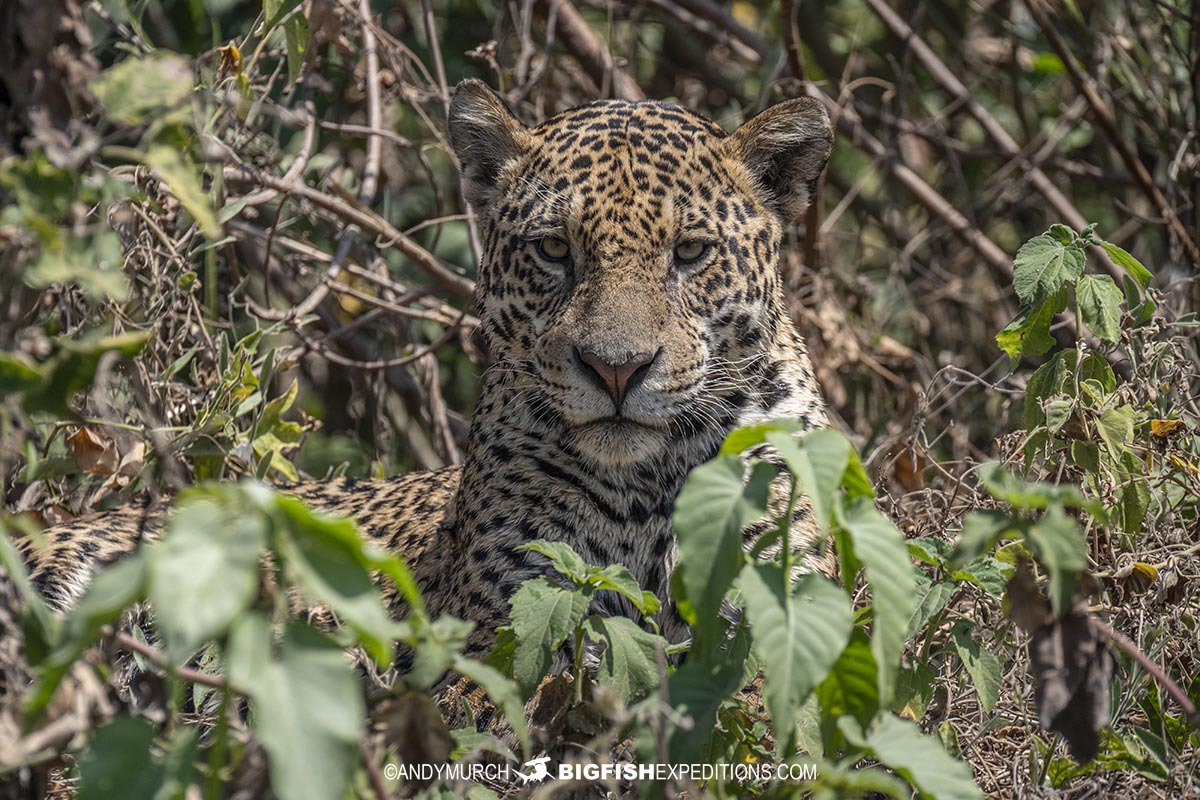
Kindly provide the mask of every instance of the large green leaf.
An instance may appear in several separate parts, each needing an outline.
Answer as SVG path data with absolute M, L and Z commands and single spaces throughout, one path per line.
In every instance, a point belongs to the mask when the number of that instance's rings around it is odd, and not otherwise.
M 723 455 L 693 470 L 686 481 L 676 503 L 674 525 L 679 544 L 678 584 L 683 589 L 687 603 L 695 617 L 692 621 L 697 639 L 715 640 L 723 629 L 718 614 L 723 599 L 734 579 L 743 560 L 742 545 L 742 528 L 766 514 L 769 491 L 774 470 L 767 464 L 757 464 L 748 483 L 743 487 L 744 464 L 737 456 Z
M 152 747 L 155 736 L 154 726 L 146 719 L 120 716 L 97 730 L 90 744 L 79 760 L 79 775 L 78 800 L 110 800 L 115 797 L 124 800 L 154 800 L 164 780 L 164 768 L 152 758 Z
M 923 734 L 915 723 L 886 714 L 866 737 L 851 716 L 839 719 L 839 727 L 852 743 L 868 749 L 880 763 L 893 769 L 933 800 L 975 800 L 983 795 L 975 784 L 969 766 L 947 754 L 936 740 Z
M 903 535 L 894 524 L 880 513 L 869 499 L 861 498 L 845 509 L 838 523 L 849 533 L 857 557 L 865 566 L 867 580 L 872 592 L 872 610 L 874 615 L 871 648 L 877 662 L 881 703 L 886 706 L 891 702 L 896 676 L 904 648 L 909 620 L 916 606 L 914 568 L 909 558 Z
M 1079 279 L 1076 289 L 1080 315 L 1089 329 L 1101 340 L 1110 343 L 1115 343 L 1119 340 L 1124 293 L 1108 275 L 1086 275 Z
M 648 616 L 655 614 L 661 608 L 661 603 L 653 593 L 642 589 L 628 568 L 620 564 L 614 564 L 601 569 L 593 567 L 589 570 L 589 584 L 596 590 L 607 590 L 615 592 L 627 598 L 644 614 Z
M 672 763 L 695 763 L 695 759 L 708 759 L 708 749 L 712 742 L 718 708 L 732 695 L 748 683 L 756 671 L 756 662 L 750 655 L 750 638 L 747 626 L 743 623 L 737 626 L 736 632 L 719 659 L 690 658 L 668 678 L 667 689 L 669 699 L 676 712 L 690 718 L 692 725 L 676 727 L 671 734 L 669 749 Z
M 1143 290 L 1147 288 L 1153 277 L 1149 270 L 1127 251 L 1115 244 L 1105 241 L 1100 245 L 1115 263 L 1119 265 L 1129 273 Z
M 110 115 L 124 122 L 139 125 L 162 119 L 163 113 L 180 107 L 193 90 L 194 83 L 189 62 L 183 56 L 159 50 L 143 56 L 127 58 L 104 72 L 91 83 L 90 88 Z
M 522 691 L 527 697 L 549 670 L 554 653 L 582 622 L 589 604 L 588 596 L 577 590 L 565 589 L 545 577 L 526 581 L 511 599 L 511 627 L 517 639 L 513 665 Z
M 822 717 L 827 720 L 836 719 L 845 714 L 849 714 L 864 725 L 868 724 L 880 709 L 881 698 L 878 691 L 879 675 L 876 660 L 872 653 L 871 642 L 863 630 L 856 627 L 849 642 L 829 674 L 817 688 L 816 695 L 819 699 Z
M 1064 243 L 1060 237 L 1047 233 L 1028 240 L 1018 251 L 1013 263 L 1014 286 L 1023 308 L 1031 308 L 1040 304 L 1057 293 L 1065 284 L 1075 281 L 1083 272 L 1085 257 L 1082 246 L 1076 243 Z
M 517 548 L 534 552 L 549 558 L 552 568 L 569 578 L 574 582 L 582 582 L 586 575 L 588 566 L 568 543 L 558 541 L 536 540 Z
M 369 570 L 376 561 L 351 520 L 315 513 L 296 498 L 277 496 L 275 502 L 279 513 L 277 531 L 285 565 L 307 597 L 317 602 L 323 602 L 353 629 L 372 658 L 385 668 L 391 664 L 393 652 L 391 641 L 395 626 Z
M 1070 609 L 1073 593 L 1080 573 L 1087 565 L 1087 545 L 1078 522 L 1066 514 L 1061 506 L 1052 504 L 1040 518 L 1026 529 L 1025 535 L 1035 557 L 1049 575 L 1049 594 L 1055 614 L 1060 617 Z
M 151 550 L 148 594 L 169 658 L 179 664 L 204 642 L 226 630 L 237 616 L 244 612 L 254 599 L 259 583 L 259 557 L 266 543 L 267 525 L 262 514 L 248 512 L 237 502 L 220 502 L 217 497 L 200 497 L 184 500 L 168 520 L 162 540 Z
M 299 621 L 287 623 L 277 655 L 273 653 L 271 627 L 260 615 L 252 614 L 243 616 L 234 627 L 229 643 L 228 676 L 234 686 L 252 698 L 253 724 L 268 755 L 272 790 L 282 800 L 307 800 L 311 798 L 341 798 L 347 795 L 358 756 L 358 743 L 365 717 L 362 689 L 340 645 Z
M 1097 430 L 1110 453 L 1119 460 L 1133 440 L 1138 414 L 1137 410 L 1127 404 L 1108 408 L 1102 412 L 1097 421 Z
M 784 432 L 771 432 L 766 435 L 766 440 L 774 446 L 800 484 L 810 501 L 815 515 L 823 530 L 828 531 L 832 522 L 832 509 L 852 454 L 850 442 L 841 433 L 828 429 L 807 433 L 800 444 L 791 434 Z
M 605 650 L 600 662 L 598 677 L 600 683 L 615 690 L 627 704 L 643 697 L 659 685 L 666 659 L 660 668 L 660 652 L 667 644 L 662 638 L 644 630 L 627 617 L 604 617 L 593 615 L 588 618 L 584 624 L 585 631 L 592 640 L 605 643 Z
M 822 576 L 812 574 L 802 575 L 789 592 L 790 579 L 777 563 L 746 564 L 740 575 L 740 586 L 752 632 L 754 651 L 764 670 L 764 698 L 773 723 L 781 753 L 793 735 L 790 725 L 799 707 L 812 691 L 828 674 L 847 644 L 853 627 L 853 614 L 848 595 L 838 586 Z

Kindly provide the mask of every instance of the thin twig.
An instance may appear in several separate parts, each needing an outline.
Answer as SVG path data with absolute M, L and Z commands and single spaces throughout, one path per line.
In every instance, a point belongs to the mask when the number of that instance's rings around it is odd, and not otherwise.
M 566 48 L 579 62 L 597 85 L 603 86 L 606 78 L 610 79 L 614 97 L 637 102 L 646 98 L 641 88 L 625 71 L 615 64 L 605 42 L 590 26 L 570 0 L 539 0 L 539 6 L 545 14 L 556 18 L 557 28 Z
M 865 0 L 871 9 L 917 58 L 937 83 L 951 95 L 960 105 L 1009 156 L 1018 159 L 1030 182 L 1046 199 L 1056 212 L 1075 230 L 1083 230 L 1089 222 L 1038 166 L 1024 155 L 1020 146 L 1000 123 L 980 104 L 957 76 L 884 0 Z M 1097 247 L 1097 256 L 1109 273 L 1119 281 L 1123 272 Z
M 239 163 L 239 168 L 226 174 L 227 180 L 251 180 L 268 187 L 290 192 L 345 221 L 351 222 L 382 241 L 376 243 L 382 247 L 393 246 L 402 254 L 411 260 L 440 286 L 457 296 L 469 299 L 474 297 L 474 282 L 453 272 L 435 256 L 371 209 L 354 205 L 337 197 L 333 197 L 303 183 L 287 185 L 279 178 L 259 173 L 236 157 L 231 151 L 227 151 Z
M 378 800 L 388 800 L 391 796 L 378 767 L 374 756 L 365 740 L 360 739 L 359 746 L 360 756 L 366 770 L 373 792 Z
M 1065 68 L 1068 76 L 1078 92 L 1087 102 L 1101 129 L 1154 207 L 1158 209 L 1170 229 L 1182 246 L 1193 266 L 1200 266 L 1200 249 L 1151 177 L 1144 164 L 1130 148 L 1127 141 L 1119 131 L 1116 120 L 1111 110 L 1101 97 L 1095 81 L 1080 66 L 1038 0 L 1024 0 L 1025 5 Z
M 117 632 L 114 637 L 115 643 L 123 649 L 139 654 L 148 659 L 158 667 L 172 672 L 179 677 L 190 682 L 216 689 L 224 689 L 227 684 L 226 680 L 219 676 L 205 673 L 189 667 L 175 666 L 169 663 L 163 653 L 149 644 L 139 641 L 129 634 L 124 632 Z

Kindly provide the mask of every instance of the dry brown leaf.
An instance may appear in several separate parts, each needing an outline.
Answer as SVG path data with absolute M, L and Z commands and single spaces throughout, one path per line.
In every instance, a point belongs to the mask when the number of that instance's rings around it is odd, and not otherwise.
M 1110 722 L 1109 691 L 1115 662 L 1107 642 L 1090 614 L 1078 607 L 1060 620 L 1054 620 L 1035 633 L 1030 649 L 1040 721 L 1043 728 L 1061 734 L 1068 744 L 1072 757 L 1081 764 L 1094 759 L 1099 747 L 1099 730 Z
M 454 742 L 435 701 L 425 693 L 410 691 L 388 701 L 378 715 L 378 721 L 382 725 L 385 741 L 392 747 L 403 762 L 409 764 L 443 764 L 449 761 Z
M 90 474 L 105 476 L 111 475 L 117 470 L 120 459 L 115 445 L 113 441 L 96 433 L 89 428 L 82 427 L 68 437 L 66 443 L 76 463 L 81 469 Z

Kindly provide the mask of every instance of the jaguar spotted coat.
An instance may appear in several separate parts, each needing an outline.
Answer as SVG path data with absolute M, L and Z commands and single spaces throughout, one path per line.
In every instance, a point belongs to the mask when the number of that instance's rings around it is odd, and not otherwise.
M 782 225 L 805 209 L 832 145 L 831 127 L 822 106 L 808 99 L 788 100 L 764 111 L 730 135 L 691 111 L 657 102 L 601 101 L 567 111 L 534 128 L 522 125 L 483 83 L 468 80 L 457 87 L 450 113 L 451 142 L 464 170 L 466 196 L 477 211 L 484 245 L 479 271 L 477 304 L 493 363 L 485 372 L 464 466 L 386 480 L 345 479 L 296 485 L 292 490 L 320 508 L 355 517 L 367 537 L 407 558 L 434 614 L 452 614 L 478 623 L 467 650 L 477 655 L 489 647 L 496 627 L 507 622 L 508 600 L 523 581 L 548 572 L 547 559 L 517 547 L 534 539 L 566 541 L 592 564 L 624 563 L 642 585 L 666 600 L 675 551 L 670 515 L 687 471 L 711 457 L 728 431 L 741 424 L 789 416 L 811 427 L 825 425 L 824 409 L 803 344 L 787 316 L 778 269 Z M 133 509 L 85 517 L 49 531 L 49 548 L 27 554 L 36 586 L 60 609 L 73 603 L 97 566 L 130 551 L 141 538 L 157 536 L 158 516 Z M 665 636 L 676 641 L 687 634 L 669 605 L 660 620 Z M 600 598 L 601 611 L 638 616 L 620 597 Z M 400 599 L 391 597 L 394 612 L 403 613 Z

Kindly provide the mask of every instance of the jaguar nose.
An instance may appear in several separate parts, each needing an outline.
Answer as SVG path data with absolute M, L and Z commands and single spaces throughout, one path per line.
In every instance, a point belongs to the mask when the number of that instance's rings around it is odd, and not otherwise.
M 611 361 L 596 353 L 575 347 L 574 354 L 588 378 L 611 397 L 619 413 L 624 400 L 645 378 L 661 349 L 654 353 L 635 353 L 618 362 Z

